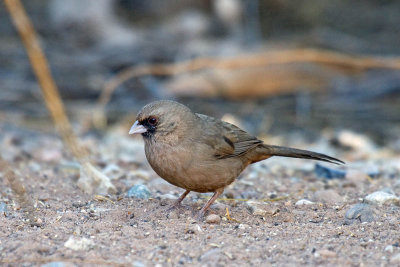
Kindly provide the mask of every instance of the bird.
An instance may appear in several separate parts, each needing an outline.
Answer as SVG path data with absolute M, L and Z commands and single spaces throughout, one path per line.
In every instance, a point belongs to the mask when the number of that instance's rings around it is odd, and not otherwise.
M 231 184 L 248 165 L 276 156 L 317 160 L 338 164 L 344 164 L 343 161 L 327 155 L 305 150 L 266 144 L 261 140 L 234 125 L 216 118 L 194 112 L 183 104 L 170 100 L 158 100 L 145 105 L 138 113 L 135 121 L 129 130 L 129 134 L 142 134 L 146 158 L 154 171 L 162 178 L 171 184 L 186 190 L 175 202 L 171 208 L 179 207 L 183 199 L 192 191 L 202 193 L 213 192 L 214 194 L 201 209 L 196 218 L 201 219 L 212 204 L 224 191 L 227 186 Z

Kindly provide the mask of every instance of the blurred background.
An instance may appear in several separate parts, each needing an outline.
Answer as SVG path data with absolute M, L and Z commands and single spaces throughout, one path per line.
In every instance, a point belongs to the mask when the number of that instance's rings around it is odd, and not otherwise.
M 345 130 L 357 135 L 368 136 L 374 144 L 400 150 L 400 72 L 399 68 L 400 40 L 400 2 L 392 0 L 339 1 L 317 0 L 195 0 L 140 1 L 136 0 L 30 0 L 23 3 L 40 37 L 41 42 L 68 113 L 80 136 L 95 131 L 100 136 L 110 126 L 121 124 L 128 128 L 143 105 L 153 100 L 167 98 L 185 103 L 197 112 L 227 119 L 262 137 L 269 138 L 276 143 L 286 143 L 289 139 L 313 141 L 322 136 L 334 143 Z M 0 8 L 0 117 L 3 127 L 25 127 L 37 130 L 48 130 L 52 128 L 40 91 L 23 46 L 3 4 Z M 178 74 L 163 72 L 158 74 L 149 72 L 122 80 L 104 95 L 111 82 L 116 80 L 121 72 L 144 65 L 165 63 L 170 65 L 168 69 L 173 69 L 173 63 L 188 62 L 201 58 L 212 60 L 202 68 L 186 68 Z M 365 64 L 371 58 L 383 63 Z M 232 59 L 236 66 L 228 67 Z M 385 62 L 398 62 L 387 66 Z

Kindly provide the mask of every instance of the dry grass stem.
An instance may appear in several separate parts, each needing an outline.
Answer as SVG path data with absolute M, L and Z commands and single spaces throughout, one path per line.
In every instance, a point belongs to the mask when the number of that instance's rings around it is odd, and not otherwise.
M 298 63 L 313 63 L 341 69 L 348 71 L 358 72 L 373 68 L 381 68 L 400 69 L 400 58 L 394 58 L 373 57 L 348 55 L 342 53 L 327 51 L 317 49 L 297 48 L 299 49 L 281 50 L 277 50 L 240 56 L 232 58 L 199 58 L 192 60 L 177 63 L 165 64 L 150 64 L 130 67 L 122 71 L 106 83 L 100 96 L 98 101 L 98 105 L 94 114 L 94 123 L 96 127 L 105 127 L 105 115 L 104 113 L 105 107 L 110 100 L 113 93 L 119 86 L 128 80 L 137 77 L 147 75 L 152 75 L 156 76 L 163 75 L 174 75 L 208 69 L 222 69 L 229 70 L 252 67 L 270 66 L 272 65 Z
M 37 219 L 34 206 L 32 200 L 28 195 L 25 187 L 21 180 L 17 176 L 10 166 L 11 165 L 0 156 L 0 170 L 3 174 L 6 180 L 9 184 L 13 193 L 16 197 L 17 202 L 20 206 L 24 212 L 26 218 L 31 225 L 37 225 Z
M 6 6 L 16 27 L 25 47 L 34 72 L 39 82 L 46 105 L 59 132 L 67 146 L 75 157 L 82 160 L 88 153 L 78 145 L 77 140 L 67 116 L 55 82 L 52 77 L 47 61 L 44 55 L 32 24 L 19 0 L 5 0 Z

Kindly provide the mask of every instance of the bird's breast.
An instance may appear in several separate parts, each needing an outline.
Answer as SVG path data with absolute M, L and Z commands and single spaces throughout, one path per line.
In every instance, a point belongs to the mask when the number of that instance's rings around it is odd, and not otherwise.
M 178 186 L 183 187 L 180 185 L 178 185 L 181 176 L 186 173 L 192 163 L 193 158 L 188 151 L 179 147 L 173 146 L 166 144 L 156 143 L 151 144 L 146 144 L 145 149 L 145 153 L 148 161 L 153 169 L 159 176 L 163 178 L 169 182 Z
M 198 192 L 212 192 L 217 189 L 222 188 L 232 183 L 235 179 L 246 166 L 241 160 L 236 158 L 226 159 L 215 159 L 212 154 L 207 151 L 201 151 L 202 149 L 193 145 L 188 147 L 183 145 L 175 146 L 159 143 L 147 143 L 145 147 L 146 156 L 153 170 L 162 178 L 172 184 L 185 189 Z

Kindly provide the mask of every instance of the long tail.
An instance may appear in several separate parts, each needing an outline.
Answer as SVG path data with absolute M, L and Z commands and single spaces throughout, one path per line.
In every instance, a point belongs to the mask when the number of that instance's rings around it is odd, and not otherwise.
M 322 154 L 310 151 L 297 149 L 293 148 L 278 146 L 269 145 L 263 144 L 262 147 L 264 153 L 271 156 L 280 156 L 285 157 L 300 158 L 316 160 L 328 162 L 336 164 L 345 164 L 344 162 L 338 159 Z

